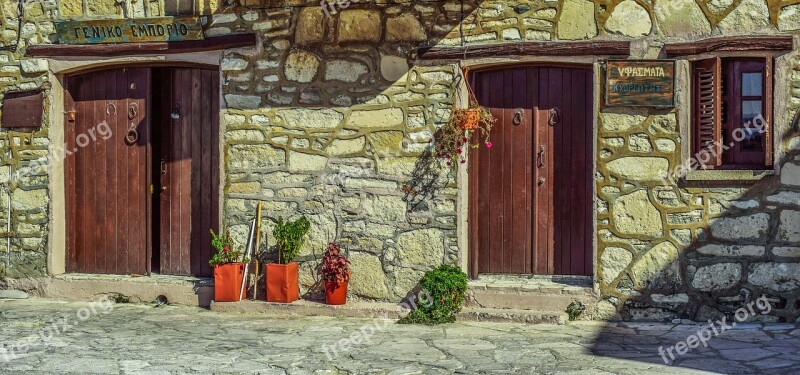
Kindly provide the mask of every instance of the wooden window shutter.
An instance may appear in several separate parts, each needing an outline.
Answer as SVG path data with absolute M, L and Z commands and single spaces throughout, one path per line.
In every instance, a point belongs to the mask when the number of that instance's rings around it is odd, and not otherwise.
M 764 77 L 764 97 L 765 119 L 764 140 L 765 162 L 765 166 L 772 166 L 774 161 L 772 133 L 773 123 L 773 60 L 772 56 L 767 56 Z
M 722 74 L 721 70 L 722 66 L 720 57 L 696 62 L 693 66 L 693 110 L 692 114 L 693 122 L 693 157 L 701 168 L 714 168 L 722 164 L 721 135 L 722 123 L 722 92 Z

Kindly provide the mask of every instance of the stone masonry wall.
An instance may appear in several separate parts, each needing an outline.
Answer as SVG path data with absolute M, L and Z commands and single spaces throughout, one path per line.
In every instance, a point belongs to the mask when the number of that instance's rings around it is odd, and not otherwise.
M 413 288 L 423 272 L 445 262 L 458 262 L 456 185 L 456 176 L 431 165 L 426 153 L 436 129 L 448 119 L 461 77 L 457 64 L 416 64 L 414 55 L 419 46 L 497 43 L 530 40 L 633 39 L 632 58 L 658 58 L 663 44 L 723 35 L 797 33 L 800 29 L 800 5 L 784 0 L 538 0 L 521 3 L 502 1 L 451 1 L 424 3 L 354 2 L 347 8 L 323 11 L 317 1 L 290 0 L 281 3 L 247 0 L 220 2 L 198 0 L 198 13 L 210 15 L 205 25 L 207 37 L 236 32 L 257 32 L 260 44 L 255 51 L 226 51 L 222 63 L 225 188 L 224 222 L 242 243 L 257 202 L 265 202 L 265 234 L 269 245 L 275 219 L 305 215 L 313 222 L 310 241 L 301 253 L 303 293 L 313 290 L 319 279 L 315 270 L 327 241 L 337 239 L 346 247 L 353 265 L 352 297 L 396 302 Z M 664 184 L 659 175 L 681 163 L 681 109 L 655 110 L 601 107 L 598 123 L 597 170 L 598 283 L 602 298 L 599 317 L 633 319 L 705 318 L 728 313 L 765 292 L 774 300 L 773 315 L 764 319 L 791 321 L 798 319 L 800 287 L 800 160 L 790 151 L 800 151 L 800 139 L 786 136 L 787 157 L 781 175 L 747 186 Z M 152 2 L 148 12 L 140 7 L 146 2 L 102 0 L 37 2 L 17 29 L 12 0 L 2 0 L 3 24 L 2 43 L 13 44 L 21 31 L 20 53 L 0 52 L 0 92 L 41 87 L 46 89 L 46 61 L 22 57 L 26 44 L 54 42 L 54 18 L 138 17 L 159 14 L 161 2 Z M 10 270 L 0 262 L 0 276 L 32 276 L 44 274 L 47 207 L 46 174 L 27 185 L 12 186 L 15 232 Z M 46 151 L 47 125 L 34 135 L 0 132 L 0 144 L 13 158 L 2 157 L 2 168 L 13 168 Z M 800 108 L 800 60 L 793 54 L 794 72 L 783 72 L 793 96 L 788 105 L 793 112 Z

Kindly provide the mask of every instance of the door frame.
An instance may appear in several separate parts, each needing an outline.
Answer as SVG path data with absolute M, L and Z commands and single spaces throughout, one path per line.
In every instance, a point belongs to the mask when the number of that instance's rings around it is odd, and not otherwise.
M 469 68 L 470 74 L 476 72 L 507 68 L 538 67 L 569 68 L 569 67 L 588 68 L 592 70 L 592 131 L 591 150 L 592 160 L 591 170 L 593 177 L 597 172 L 597 165 L 598 129 L 603 77 L 603 70 L 601 65 L 605 59 L 599 56 L 590 57 L 542 58 L 535 58 L 531 57 L 515 59 L 506 58 L 498 59 L 485 58 L 481 59 L 464 60 L 459 64 L 453 64 L 457 77 L 460 97 L 455 98 L 457 108 L 466 108 L 468 101 L 468 95 L 467 82 L 460 67 Z M 469 221 L 471 196 L 469 186 L 469 168 L 458 168 L 457 181 L 458 188 L 457 207 L 457 234 L 459 251 L 460 267 L 472 279 L 478 279 L 478 272 L 477 255 L 471 245 L 470 240 L 472 226 Z M 592 285 L 596 291 L 599 287 L 597 273 L 597 219 L 594 207 L 597 199 L 597 184 L 593 182 L 590 184 L 592 191 L 592 210 L 593 214 L 590 218 L 592 255 Z M 573 278 L 586 278 L 583 276 L 563 276 Z M 563 277 L 557 275 L 541 277 Z
M 123 66 L 158 67 L 199 67 L 216 70 L 220 76 L 220 82 L 224 81 L 220 67 L 223 51 L 208 51 L 204 52 L 162 55 L 118 57 L 114 58 L 92 57 L 57 57 L 47 58 L 49 67 L 48 80 L 52 85 L 47 99 L 50 103 L 48 137 L 51 145 L 59 146 L 65 143 L 65 123 L 64 119 L 65 103 L 65 82 L 67 76 Z M 66 274 L 67 252 L 66 178 L 64 160 L 51 160 L 48 186 L 50 193 L 50 211 L 47 253 L 47 274 L 53 276 Z M 227 108 L 225 103 L 221 83 L 219 89 L 219 145 L 220 155 L 224 155 L 224 136 L 225 126 L 223 115 Z M 220 208 L 224 207 L 224 157 L 220 157 L 218 163 L 220 182 L 217 195 Z M 222 225 L 224 210 L 221 209 L 216 219 L 218 225 Z

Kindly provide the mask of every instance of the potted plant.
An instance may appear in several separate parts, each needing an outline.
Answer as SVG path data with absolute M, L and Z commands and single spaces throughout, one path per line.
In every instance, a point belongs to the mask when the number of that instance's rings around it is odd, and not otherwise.
M 341 255 L 340 248 L 336 243 L 329 243 L 328 248 L 323 257 L 322 264 L 322 274 L 326 295 L 326 303 L 330 305 L 342 305 L 346 303 L 347 289 L 350 277 L 349 261 L 345 257 Z
M 267 301 L 289 303 L 299 299 L 299 284 L 298 265 L 294 260 L 304 242 L 304 238 L 310 227 L 310 223 L 304 216 L 294 221 L 285 221 L 280 216 L 273 231 L 278 255 L 278 262 L 265 265 L 265 272 Z
M 497 120 L 488 109 L 480 105 L 471 87 L 467 85 L 469 97 L 467 108 L 457 108 L 453 102 L 452 114 L 448 121 L 436 134 L 437 144 L 436 155 L 446 162 L 447 166 L 452 167 L 466 163 L 465 150 L 467 146 L 476 148 L 483 142 L 487 148 L 491 148 L 492 144 L 489 139 L 491 130 Z M 463 76 L 467 76 L 466 69 Z
M 234 249 L 234 245 L 229 232 L 223 231 L 217 235 L 212 229 L 211 232 L 212 239 L 211 244 L 216 251 L 209 262 L 214 271 L 214 290 L 215 294 L 214 299 L 217 302 L 226 302 L 239 301 L 240 289 L 244 280 L 244 269 L 247 259 L 242 259 L 243 255 L 242 253 Z

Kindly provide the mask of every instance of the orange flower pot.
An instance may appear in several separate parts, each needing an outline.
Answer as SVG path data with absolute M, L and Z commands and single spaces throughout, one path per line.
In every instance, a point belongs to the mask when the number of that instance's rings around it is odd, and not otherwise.
M 461 121 L 459 125 L 463 130 L 468 131 L 476 130 L 479 126 L 481 113 L 480 109 L 472 108 L 459 110 L 459 116 Z
M 244 277 L 244 273 L 245 263 L 230 263 L 228 264 L 219 264 L 214 266 L 214 290 L 215 294 L 214 299 L 217 302 L 229 302 L 240 301 L 239 298 Z
M 325 282 L 326 303 L 330 305 L 343 305 L 346 303 L 348 282 L 337 283 L 333 282 Z
M 265 265 L 266 293 L 266 298 L 268 302 L 274 302 L 289 303 L 299 299 L 299 282 L 298 263 L 293 262 L 286 264 L 280 264 L 274 263 Z

